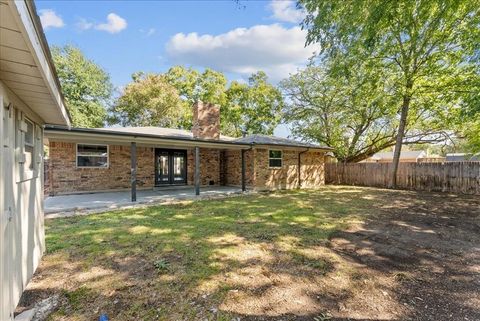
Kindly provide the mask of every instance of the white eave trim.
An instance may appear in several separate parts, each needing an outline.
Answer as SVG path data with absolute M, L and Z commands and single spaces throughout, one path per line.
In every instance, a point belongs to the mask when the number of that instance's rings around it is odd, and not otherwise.
M 64 121 L 64 125 L 70 126 L 70 120 L 63 102 L 62 96 L 55 79 L 56 76 L 50 67 L 47 56 L 44 51 L 28 8 L 25 0 L 15 0 L 11 6 L 15 20 L 23 35 L 36 63 L 38 68 L 53 99 L 56 103 L 56 106 Z

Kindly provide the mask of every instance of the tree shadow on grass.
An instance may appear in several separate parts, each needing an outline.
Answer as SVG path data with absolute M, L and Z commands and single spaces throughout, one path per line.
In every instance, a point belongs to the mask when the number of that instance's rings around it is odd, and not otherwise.
M 62 286 L 55 287 L 69 298 L 59 313 L 87 317 L 105 310 L 116 320 L 143 319 L 230 320 L 235 317 L 248 320 L 310 320 L 332 314 L 331 320 L 366 320 L 407 319 L 429 320 L 427 307 L 424 319 L 415 310 L 420 307 L 410 302 L 412 295 L 423 295 L 431 276 L 422 270 L 440 266 L 449 274 L 442 274 L 446 279 L 463 278 L 455 295 L 465 296 L 472 293 L 474 285 L 465 285 L 472 277 L 467 265 L 453 272 L 458 266 L 457 259 L 445 265 L 444 244 L 438 241 L 437 228 L 461 230 L 460 245 L 453 249 L 460 261 L 473 249 L 471 237 L 472 225 L 460 223 L 453 212 L 444 213 L 445 209 L 459 208 L 440 204 L 454 201 L 464 204 L 463 212 L 468 213 L 475 201 L 432 194 L 354 188 L 335 188 L 313 191 L 282 192 L 271 194 L 113 212 L 103 214 L 48 221 L 47 240 L 48 253 L 43 264 L 49 265 L 60 253 L 64 264 L 76 264 Z M 434 289 L 430 307 L 448 300 L 448 311 L 455 309 L 468 316 L 477 316 L 478 310 L 468 306 L 468 300 L 455 304 L 453 294 L 441 301 Z M 33 283 L 39 293 L 49 286 L 56 273 L 50 271 L 48 276 L 42 279 L 46 272 L 40 268 Z M 165 266 L 161 271 L 154 265 L 160 259 Z M 52 265 L 50 269 L 62 271 L 62 265 Z M 451 245 L 459 240 L 448 234 Z M 435 212 L 428 216 L 428 208 L 435 206 Z M 73 296 L 80 304 L 70 302 Z M 429 240 L 432 229 L 436 236 Z
M 480 283 L 479 267 L 480 253 L 478 246 L 480 242 L 480 200 L 476 197 L 431 193 L 384 191 L 383 194 L 389 198 L 389 202 L 377 200 L 376 207 L 382 211 L 380 216 L 367 217 L 362 225 L 335 233 L 330 242 L 330 248 L 343 258 L 393 277 L 396 281 L 395 293 L 400 303 L 408 307 L 410 320 L 480 320 L 480 296 L 478 291 Z

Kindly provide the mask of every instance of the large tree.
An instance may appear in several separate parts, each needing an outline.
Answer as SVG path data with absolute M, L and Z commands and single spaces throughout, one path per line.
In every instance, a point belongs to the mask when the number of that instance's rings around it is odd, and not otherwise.
M 198 100 L 205 102 L 213 103 L 221 106 L 225 104 L 226 100 L 227 80 L 224 74 L 222 73 L 208 68 L 201 72 L 191 68 L 186 68 L 182 66 L 174 66 L 165 73 L 165 77 L 170 84 L 177 89 L 182 98 L 191 105 Z
M 86 58 L 80 49 L 74 46 L 68 45 L 62 47 L 52 46 L 52 56 L 62 88 L 66 104 L 72 119 L 72 125 L 76 127 L 103 127 L 106 120 L 107 112 L 107 107 L 110 101 L 113 87 L 110 81 L 109 74 L 93 61 Z
M 330 72 L 326 65 L 316 65 L 312 63 L 306 68 L 292 75 L 281 83 L 286 99 L 284 116 L 286 121 L 292 125 L 292 131 L 293 135 L 310 141 L 327 145 L 333 148 L 336 158 L 343 162 L 357 162 L 363 160 L 384 149 L 394 145 L 398 123 L 396 117 L 397 109 L 394 103 L 395 97 L 388 95 L 391 80 L 384 74 L 377 73 L 371 69 L 359 64 L 354 68 L 347 68 L 338 72 Z M 423 117 L 411 112 L 409 124 L 406 133 L 406 144 L 422 144 L 436 142 L 444 139 L 444 133 L 439 128 L 439 124 L 434 124 Z M 428 126 L 424 125 L 428 121 Z
M 182 100 L 183 108 L 186 108 L 185 115 L 184 128 L 189 129 L 192 127 L 192 105 L 197 101 L 207 102 L 216 104 L 222 107 L 226 102 L 226 90 L 227 80 L 224 74 L 208 68 L 201 72 L 198 71 L 192 68 L 186 68 L 182 66 L 174 66 L 167 71 L 164 75 L 167 82 L 177 90 Z
M 459 113 L 461 117 L 457 117 L 459 132 L 465 143 L 465 150 L 476 154 L 480 154 L 480 77 L 477 77 L 476 90 L 472 90 L 468 92 L 466 97 L 462 101 L 462 105 Z M 480 60 L 477 65 L 477 74 L 480 75 Z
M 280 123 L 283 104 L 281 92 L 275 87 L 269 83 L 265 73 L 261 72 L 251 75 L 247 84 L 234 81 L 227 87 L 227 80 L 224 74 L 207 68 L 202 72 L 181 66 L 171 67 L 165 74 L 149 74 L 137 73 L 133 75 L 133 82 L 127 85 L 122 94 L 111 109 L 110 123 L 117 123 L 132 126 L 159 126 L 188 129 L 192 128 L 192 106 L 194 102 L 199 101 L 213 103 L 220 106 L 221 114 L 221 130 L 224 135 L 241 136 L 243 132 L 252 133 L 272 134 L 274 129 Z
M 124 126 L 152 126 L 182 128 L 189 127 L 191 122 L 189 115 L 190 108 L 181 100 L 178 90 L 169 83 L 164 75 L 152 74 L 146 74 L 139 72 L 132 75 L 132 82 L 127 85 L 110 110 L 111 114 L 110 123 L 114 124 L 118 123 Z
M 429 113 L 431 109 L 448 108 L 453 107 L 450 98 L 459 98 L 455 94 L 472 90 L 472 79 L 478 76 L 472 67 L 472 61 L 478 58 L 478 49 L 480 29 L 480 0 L 459 1 L 455 0 L 438 1 L 434 0 L 407 0 L 391 1 L 375 0 L 371 1 L 359 0 L 348 1 L 314 0 L 300 0 L 300 4 L 307 10 L 308 14 L 302 25 L 308 30 L 307 43 L 319 42 L 322 49 L 321 54 L 328 57 L 336 57 L 341 56 L 350 61 L 367 62 L 372 61 L 379 71 L 390 75 L 392 79 L 391 93 L 397 98 L 399 121 L 396 136 L 394 163 L 391 180 L 392 187 L 396 186 L 396 175 L 400 153 L 409 119 L 409 114 L 412 108 Z M 459 103 L 455 99 L 453 104 Z
M 169 69 L 164 75 L 170 84 L 176 88 L 184 101 L 190 105 L 198 100 L 219 105 L 221 110 L 221 129 L 223 134 L 238 137 L 245 133 L 272 134 L 274 129 L 280 122 L 283 103 L 281 92 L 276 87 L 269 83 L 267 75 L 262 71 L 251 75 L 247 83 L 233 81 L 227 88 L 227 80 L 224 74 L 207 68 L 202 72 L 181 66 L 176 66 Z
M 226 92 L 227 102 L 222 111 L 222 130 L 225 134 L 238 137 L 244 134 L 263 134 L 272 135 L 274 130 L 279 124 L 282 118 L 283 99 L 280 90 L 268 82 L 268 77 L 264 72 L 260 71 L 251 75 L 247 83 L 241 83 L 234 80 Z

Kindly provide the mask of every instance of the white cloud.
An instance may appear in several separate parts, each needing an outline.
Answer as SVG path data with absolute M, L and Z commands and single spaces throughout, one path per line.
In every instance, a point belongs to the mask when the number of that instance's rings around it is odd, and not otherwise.
M 64 26 L 65 25 L 63 20 L 61 16 L 57 15 L 55 11 L 51 9 L 41 9 L 43 10 L 39 10 L 41 23 L 44 29 L 46 30 L 50 28 L 60 28 Z
M 125 19 L 121 17 L 114 13 L 111 13 L 107 15 L 107 21 L 106 23 L 102 23 L 95 26 L 95 29 L 109 32 L 110 33 L 117 33 L 121 31 L 127 27 L 127 23 Z
M 96 23 L 90 20 L 83 18 L 79 18 L 76 24 L 77 28 L 82 31 L 86 30 L 93 29 L 104 31 L 114 34 L 119 32 L 123 30 L 127 27 L 127 23 L 125 19 L 114 13 L 107 14 L 107 22 L 103 23 Z
M 245 76 L 262 69 L 266 72 L 274 82 L 279 81 L 303 66 L 318 48 L 314 46 L 305 47 L 306 32 L 299 27 L 286 28 L 278 24 L 259 25 L 248 28 L 237 28 L 223 34 L 216 35 L 191 33 L 187 34 L 179 33 L 170 38 L 166 46 L 166 52 L 171 62 L 201 67 L 208 67 L 225 72 L 238 73 Z
M 281 21 L 293 23 L 300 23 L 304 19 L 306 14 L 304 10 L 296 8 L 295 1 L 287 0 L 272 0 L 269 4 L 269 8 L 272 12 L 272 18 Z

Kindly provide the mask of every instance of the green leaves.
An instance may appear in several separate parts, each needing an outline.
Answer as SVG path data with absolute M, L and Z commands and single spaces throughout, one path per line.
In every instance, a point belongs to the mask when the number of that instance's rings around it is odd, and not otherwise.
M 178 127 L 182 128 L 191 126 L 191 108 L 180 98 L 178 90 L 169 83 L 167 77 L 163 75 L 137 73 L 132 76 L 133 82 L 127 85 L 122 94 L 116 101 L 111 110 L 112 117 L 110 123 L 119 123 L 123 126 L 148 126 L 171 127 Z
M 251 75 L 247 84 L 233 81 L 226 93 L 227 99 L 226 107 L 222 109 L 222 133 L 236 137 L 241 136 L 243 131 L 249 134 L 264 134 L 271 135 L 282 119 L 283 99 L 282 95 L 279 89 L 268 83 L 268 79 L 265 73 L 261 71 Z
M 202 74 L 196 70 L 179 66 L 171 67 L 165 74 L 152 74 L 136 73 L 132 76 L 133 80 L 126 88 L 111 110 L 112 117 L 110 122 L 122 124 L 124 126 L 156 126 L 191 129 L 192 123 L 192 104 L 198 100 L 219 105 L 221 109 L 221 126 L 222 134 L 241 137 L 243 128 L 249 133 L 272 134 L 274 129 L 280 123 L 283 104 L 281 92 L 268 82 L 266 74 L 261 72 L 251 75 L 248 84 L 233 81 L 227 89 L 227 79 L 224 74 L 207 68 Z
M 281 83 L 288 102 L 285 107 L 285 120 L 293 125 L 292 131 L 295 136 L 333 147 L 336 157 L 342 161 L 359 161 L 384 148 L 392 145 L 395 135 L 396 120 L 395 115 L 397 110 L 391 102 L 391 98 L 383 94 L 388 85 L 388 79 L 372 72 L 364 65 L 358 65 L 347 73 L 330 73 L 325 67 L 312 64 L 306 68 Z
M 412 133 L 416 136 L 442 131 L 449 132 L 469 133 L 467 139 L 473 139 L 472 133 L 464 128 L 478 111 L 473 105 L 478 104 L 480 68 L 480 0 L 459 1 L 455 0 L 437 1 L 432 0 L 418 1 L 413 0 L 391 1 L 374 0 L 370 1 L 355 0 L 345 1 L 301 0 L 300 4 L 306 8 L 308 14 L 302 25 L 308 31 L 307 43 L 318 42 L 322 47 L 321 58 L 326 61 L 329 77 L 346 71 L 347 76 L 360 63 L 368 72 L 364 78 L 385 76 L 386 86 L 381 94 L 386 99 L 392 98 L 391 104 L 399 111 L 404 110 L 402 121 L 407 122 L 406 130 L 399 129 L 396 133 L 408 143 Z M 468 121 L 458 119 L 460 108 L 470 112 Z
M 191 68 L 186 68 L 182 66 L 174 66 L 168 70 L 165 74 L 166 79 L 172 86 L 176 88 L 183 99 L 191 105 L 195 102 L 199 100 L 204 102 L 208 102 L 220 105 L 225 104 L 225 94 L 227 81 L 225 76 L 221 73 L 208 68 L 202 73 L 199 72 Z
M 69 45 L 62 47 L 52 47 L 52 56 L 62 88 L 66 103 L 72 119 L 72 125 L 76 127 L 103 127 L 107 116 L 106 108 L 110 101 L 113 86 L 111 84 L 109 75 L 99 66 L 85 57 L 79 48 Z

